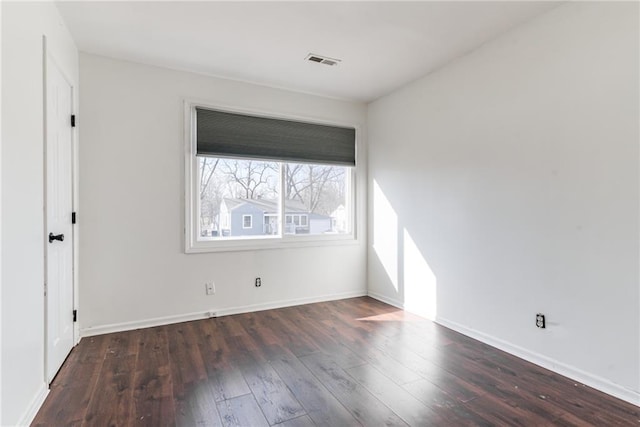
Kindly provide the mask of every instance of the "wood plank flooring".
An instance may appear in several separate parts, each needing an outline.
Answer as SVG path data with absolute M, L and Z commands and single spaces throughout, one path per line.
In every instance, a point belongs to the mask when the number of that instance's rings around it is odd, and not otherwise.
M 51 386 L 51 391 L 33 424 L 37 426 L 269 426 L 295 427 L 318 426 L 507 426 L 639 426 L 640 409 L 421 318 L 365 297 L 217 318 L 86 338 L 75 347 Z

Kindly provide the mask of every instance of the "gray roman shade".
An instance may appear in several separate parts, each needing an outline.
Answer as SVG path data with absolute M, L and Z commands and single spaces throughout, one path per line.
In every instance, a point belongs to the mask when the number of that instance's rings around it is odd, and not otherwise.
M 196 108 L 197 134 L 197 155 L 225 156 L 280 160 L 298 162 L 322 163 L 349 166 L 355 166 L 355 129 L 246 115 L 200 108 Z

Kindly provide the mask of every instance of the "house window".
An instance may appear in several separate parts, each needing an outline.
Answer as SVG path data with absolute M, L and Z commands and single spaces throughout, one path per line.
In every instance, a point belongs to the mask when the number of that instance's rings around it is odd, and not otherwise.
M 187 251 L 223 250 L 227 248 L 266 247 L 294 242 L 354 239 L 354 221 L 355 129 L 342 128 L 218 111 L 189 105 L 187 111 L 191 122 L 187 166 L 188 183 L 187 226 Z M 261 227 L 253 227 L 253 216 L 260 218 Z

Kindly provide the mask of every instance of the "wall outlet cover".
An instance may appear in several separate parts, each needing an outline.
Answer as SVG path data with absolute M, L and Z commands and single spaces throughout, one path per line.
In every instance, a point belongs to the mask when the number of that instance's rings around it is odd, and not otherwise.
M 215 294 L 215 286 L 214 282 L 209 282 L 205 283 L 205 289 L 206 295 L 211 295 Z
M 546 328 L 546 326 L 545 315 L 540 313 L 536 314 L 536 326 L 539 328 Z

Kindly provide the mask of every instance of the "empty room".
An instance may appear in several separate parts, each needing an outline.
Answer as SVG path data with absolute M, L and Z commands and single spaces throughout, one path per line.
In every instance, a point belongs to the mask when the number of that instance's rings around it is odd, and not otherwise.
M 638 426 L 640 422 L 640 2 L 432 1 L 1 1 L 0 284 L 0 426 L 511 426 Z

